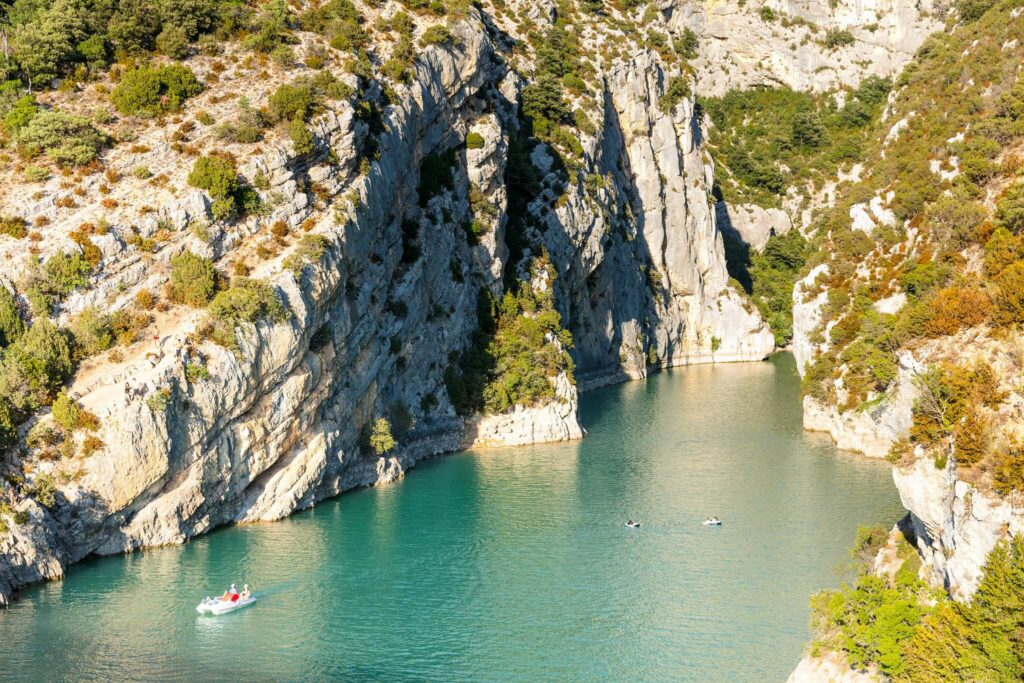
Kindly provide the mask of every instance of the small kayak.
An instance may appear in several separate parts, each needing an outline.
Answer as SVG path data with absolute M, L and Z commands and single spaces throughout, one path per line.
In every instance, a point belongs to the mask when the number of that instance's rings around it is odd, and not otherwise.
M 238 610 L 253 604 L 257 599 L 252 596 L 245 598 L 239 597 L 235 600 L 224 600 L 217 598 L 205 598 L 196 608 L 197 612 L 202 614 L 221 615 Z
M 703 525 L 708 526 L 721 526 L 722 524 L 721 520 L 714 518 L 710 518 L 702 522 Z
M 640 523 L 636 522 L 628 522 L 624 525 L 628 528 L 638 528 L 641 526 Z

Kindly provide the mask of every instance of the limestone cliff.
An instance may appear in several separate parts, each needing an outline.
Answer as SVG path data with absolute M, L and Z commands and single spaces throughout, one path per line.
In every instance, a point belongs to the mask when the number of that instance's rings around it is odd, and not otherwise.
M 80 226 L 104 222 L 86 241 L 101 251 L 89 285 L 61 302 L 58 319 L 67 322 L 91 307 L 114 311 L 136 306 L 142 292 L 160 291 L 169 279 L 171 258 L 187 250 L 269 283 L 286 309 L 282 320 L 241 324 L 234 350 L 210 341 L 205 311 L 159 305 L 143 339 L 83 362 L 68 393 L 99 421 L 96 452 L 62 461 L 40 458 L 36 446 L 10 454 L 28 487 L 48 476 L 58 484 L 52 503 L 16 497 L 14 510 L 26 518 L 0 539 L 0 600 L 31 581 L 59 577 L 67 566 L 87 556 L 182 542 L 222 524 L 278 519 L 350 488 L 395 480 L 420 458 L 465 447 L 580 438 L 576 387 L 567 372 L 552 378 L 552 399 L 468 419 L 458 414 L 446 388 L 446 371 L 476 340 L 481 289 L 499 299 L 509 279 L 527 281 L 530 258 L 549 258 L 554 277 L 533 285 L 549 291 L 574 342 L 575 371 L 584 387 L 644 375 L 651 366 L 761 359 L 773 349 L 772 334 L 728 283 L 711 197 L 713 167 L 702 146 L 692 96 L 662 107 L 671 72 L 652 50 L 642 49 L 608 67 L 598 80 L 596 125 L 579 135 L 582 154 L 567 174 L 552 146 L 533 142 L 529 154 L 540 188 L 514 226 L 508 212 L 510 150 L 524 134 L 517 111 L 524 80 L 509 64 L 507 39 L 487 13 L 474 10 L 452 27 L 452 41 L 425 49 L 415 60 L 411 81 L 387 95 L 371 85 L 357 110 L 351 100 L 330 101 L 309 124 L 314 152 L 301 152 L 275 135 L 255 147 L 216 140 L 212 130 L 192 125 L 172 139 L 161 126 L 138 124 L 131 141 L 106 153 L 106 175 L 85 173 L 74 190 L 56 177 L 31 190 L 10 188 L 2 202 L 43 226 L 32 256 L 83 249 Z M 187 61 L 200 77 L 215 85 L 187 105 L 184 117 L 202 110 L 225 120 L 240 111 L 227 92 L 246 91 L 245 106 L 261 106 L 277 87 L 297 75 L 248 64 L 229 50 L 228 61 L 242 66 L 226 72 L 221 61 L 197 55 Z M 208 194 L 187 187 L 191 150 L 213 147 L 239 160 L 239 174 L 257 188 L 265 210 L 240 221 L 215 221 Z M 378 456 L 364 444 L 368 425 L 383 414 L 396 426 L 397 446 Z M 451 180 L 427 196 L 420 170 L 440 154 L 450 159 Z M 20 242 L 0 237 L 14 285 L 33 268 Z M 318 250 L 300 255 L 301 234 L 317 236 Z M 476 217 L 484 225 L 470 240 L 467 225 Z M 89 102 L 56 95 L 67 108 Z M 298 50 L 312 51 L 312 37 L 302 36 Z M 44 412 L 22 428 L 48 423 Z M 508 230 L 517 230 L 514 259 Z

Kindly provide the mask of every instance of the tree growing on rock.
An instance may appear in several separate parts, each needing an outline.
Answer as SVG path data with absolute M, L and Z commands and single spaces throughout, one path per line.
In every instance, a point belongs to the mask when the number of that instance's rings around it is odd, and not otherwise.
M 171 260 L 171 278 L 168 288 L 168 294 L 172 301 L 194 307 L 201 307 L 206 305 L 213 297 L 216 292 L 217 284 L 217 275 L 212 260 L 198 256 L 186 250 Z

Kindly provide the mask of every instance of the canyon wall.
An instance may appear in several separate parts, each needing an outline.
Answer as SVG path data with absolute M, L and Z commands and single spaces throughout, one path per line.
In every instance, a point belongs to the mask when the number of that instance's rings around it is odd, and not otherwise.
M 582 137 L 578 172 L 560 173 L 552 147 L 536 143 L 529 155 L 542 180 L 522 236 L 523 259 L 511 264 L 506 236 L 510 140 L 519 133 L 518 100 L 524 83 L 502 58 L 503 42 L 476 11 L 453 28 L 454 45 L 426 48 L 416 60 L 414 78 L 383 111 L 378 132 L 346 101 L 331 102 L 310 124 L 317 152 L 300 156 L 284 141 L 236 152 L 243 178 L 263 178 L 266 215 L 226 224 L 210 220 L 210 198 L 184 183 L 192 161 L 175 156 L 164 129 L 140 131 L 131 153 L 118 146 L 105 161 L 126 177 L 143 160 L 166 184 L 122 181 L 100 210 L 99 179 L 87 179 L 74 202 L 55 179 L 35 194 L 27 214 L 48 220 L 41 254 L 78 249 L 67 233 L 103 212 L 111 230 L 95 239 L 103 254 L 89 287 L 61 304 L 63 321 L 93 305 L 110 311 L 129 306 L 140 290 L 159 291 L 168 280 L 170 258 L 186 250 L 211 258 L 224 268 L 252 253 L 271 224 L 321 237 L 324 250 L 299 266 L 285 264 L 288 251 L 261 256 L 249 275 L 269 282 L 287 309 L 287 320 L 243 324 L 234 350 L 205 340 L 206 313 L 178 306 L 156 312 L 146 338 L 122 352 L 102 354 L 83 363 L 69 391 L 98 421 L 102 449 L 88 457 L 59 462 L 19 456 L 29 482 L 51 475 L 58 481 L 56 501 L 46 507 L 26 496 L 16 506 L 28 518 L 0 540 L 0 600 L 31 581 L 60 577 L 67 566 L 85 557 L 182 542 L 222 524 L 275 520 L 345 490 L 397 479 L 420 458 L 473 445 L 503 445 L 582 437 L 573 376 L 553 377 L 554 398 L 494 415 L 465 418 L 456 413 L 446 389 L 445 370 L 475 341 L 481 287 L 500 299 L 510 268 L 522 281 L 529 256 L 549 258 L 554 276 L 529 283 L 538 291 L 549 291 L 575 343 L 576 374 L 584 387 L 645 375 L 649 367 L 764 358 L 773 348 L 772 336 L 754 309 L 729 287 L 710 194 L 714 168 L 703 150 L 692 97 L 667 108 L 657 106 L 670 76 L 654 53 L 643 49 L 602 77 L 598 126 Z M 188 104 L 227 117 L 234 111 L 213 93 L 241 85 L 257 105 L 285 79 L 275 75 L 257 81 L 223 74 L 217 86 Z M 425 201 L 418 171 L 427 157 L 455 148 L 452 186 Z M 380 456 L 365 446 L 367 425 L 380 416 L 391 417 L 398 445 Z M 479 239 L 466 240 L 471 188 L 496 209 Z M 25 269 L 16 243 L 4 243 L 8 260 Z M 362 152 L 372 134 L 377 153 L 368 166 Z M 409 259 L 410 232 L 420 251 Z M 192 64 L 200 75 L 209 66 L 198 58 Z M 211 143 L 199 130 L 191 144 Z M 463 145 L 470 132 L 484 143 Z M 138 248 L 139 240 L 152 239 L 148 252 Z

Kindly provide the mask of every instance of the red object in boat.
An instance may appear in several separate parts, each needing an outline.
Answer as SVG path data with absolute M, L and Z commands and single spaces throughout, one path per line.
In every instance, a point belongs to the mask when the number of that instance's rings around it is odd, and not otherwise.
M 233 596 L 232 594 L 231 601 L 233 602 L 237 602 L 239 599 L 239 594 L 234 594 Z

